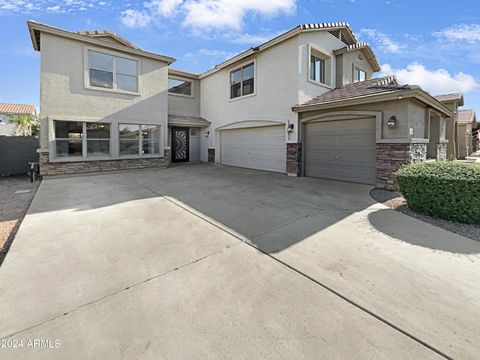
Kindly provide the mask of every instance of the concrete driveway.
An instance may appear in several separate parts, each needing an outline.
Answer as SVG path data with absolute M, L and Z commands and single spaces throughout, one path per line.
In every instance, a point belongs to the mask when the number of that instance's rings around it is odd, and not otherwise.
M 0 270 L 1 359 L 410 359 L 450 358 L 475 359 L 480 352 L 480 244 L 411 218 L 372 202 L 368 186 L 309 178 L 291 178 L 277 174 L 205 165 L 193 165 L 157 170 L 44 180 Z

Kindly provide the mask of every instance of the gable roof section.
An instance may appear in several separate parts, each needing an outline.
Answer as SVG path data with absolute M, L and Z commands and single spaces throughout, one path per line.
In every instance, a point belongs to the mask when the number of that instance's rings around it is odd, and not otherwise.
M 219 64 L 213 68 L 199 75 L 200 79 L 206 77 L 250 56 L 253 54 L 261 52 L 271 47 L 289 39 L 303 32 L 324 31 L 329 31 L 332 35 L 342 39 L 347 45 L 353 45 L 357 43 L 357 40 L 348 23 L 344 22 L 336 22 L 334 23 L 320 23 L 299 25 L 292 29 L 256 47 L 253 47 Z M 337 36 L 337 33 L 341 35 Z
M 170 64 L 174 62 L 174 58 L 145 51 L 140 49 L 123 38 L 113 33 L 104 31 L 97 31 L 95 35 L 95 31 L 81 32 L 75 32 L 69 31 L 34 21 L 27 21 L 33 47 L 37 51 L 41 51 L 41 39 L 40 35 L 42 32 L 87 43 L 122 52 L 164 62 Z M 118 44 L 103 40 L 101 40 L 107 36 L 119 42 Z
M 463 93 L 449 93 L 451 94 L 446 94 L 435 96 L 435 98 L 439 101 L 443 103 L 456 102 L 458 102 L 458 105 L 463 107 L 464 101 Z
M 292 108 L 293 111 L 298 112 L 310 111 L 323 108 L 362 104 L 383 101 L 387 101 L 413 97 L 422 102 L 430 106 L 448 117 L 453 117 L 454 114 L 448 108 L 418 86 L 406 85 L 399 85 L 395 77 L 392 75 L 349 84 L 312 99 L 302 104 L 297 105 Z
M 358 43 L 351 45 L 347 45 L 346 47 L 336 50 L 334 50 L 334 54 L 337 55 L 346 53 L 354 51 L 362 51 L 362 52 L 367 58 L 367 60 L 370 64 L 375 72 L 380 71 L 381 69 L 380 65 L 374 53 L 369 44 L 365 42 L 360 42 L 362 43 Z
M 3 114 L 34 114 L 36 113 L 36 109 L 34 105 L 26 104 L 3 103 L 2 103 L 0 103 L 0 113 Z
M 468 124 L 472 123 L 473 126 L 477 125 L 476 124 L 476 114 L 474 109 L 468 109 L 464 110 L 460 110 L 458 113 L 458 123 L 463 124 Z
M 140 50 L 140 48 L 136 46 L 132 43 L 121 36 L 113 32 L 106 30 L 94 30 L 92 31 L 77 31 L 76 33 L 83 36 L 87 36 L 93 38 L 97 38 L 101 40 L 105 38 L 110 38 L 123 45 L 134 49 Z

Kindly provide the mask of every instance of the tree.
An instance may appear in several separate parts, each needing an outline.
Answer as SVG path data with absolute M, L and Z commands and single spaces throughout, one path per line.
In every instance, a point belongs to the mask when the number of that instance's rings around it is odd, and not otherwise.
M 7 120 L 11 123 L 16 124 L 16 135 L 27 136 L 38 135 L 40 126 L 38 118 L 35 114 L 12 114 L 7 116 Z

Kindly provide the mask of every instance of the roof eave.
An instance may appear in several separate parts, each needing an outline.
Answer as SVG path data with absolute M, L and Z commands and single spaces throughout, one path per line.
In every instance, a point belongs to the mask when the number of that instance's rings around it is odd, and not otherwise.
M 322 110 L 330 108 L 336 108 L 346 106 L 352 106 L 361 104 L 385 101 L 398 100 L 401 95 L 401 99 L 415 98 L 445 115 L 450 118 L 453 118 L 454 113 L 427 93 L 420 89 L 413 89 L 409 90 L 398 90 L 368 95 L 360 96 L 353 98 L 342 100 L 338 100 L 317 104 L 313 104 L 309 106 L 296 106 L 292 107 L 292 111 L 299 113 L 318 110 Z
M 248 57 L 253 54 L 266 50 L 266 49 L 286 40 L 298 34 L 302 31 L 300 26 L 298 26 L 272 39 L 261 45 L 247 50 L 217 65 L 213 68 L 199 75 L 199 78 L 202 79 L 216 72 Z
M 85 36 L 61 29 L 56 28 L 40 23 L 33 21 L 27 21 L 32 38 L 32 42 L 35 50 L 40 51 L 40 45 L 36 40 L 35 31 L 47 33 L 83 42 L 115 50 L 122 52 L 144 57 L 167 63 L 168 65 L 176 61 L 176 59 L 168 56 L 153 53 L 121 45 L 118 45 L 104 41 L 91 37 Z

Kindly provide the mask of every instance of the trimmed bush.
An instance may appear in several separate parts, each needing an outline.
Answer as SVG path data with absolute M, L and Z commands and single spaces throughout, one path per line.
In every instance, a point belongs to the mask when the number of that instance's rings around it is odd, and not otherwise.
M 409 208 L 420 213 L 453 221 L 468 223 L 480 223 L 480 167 L 469 164 L 441 161 L 436 162 L 421 162 L 407 165 L 403 167 L 396 173 L 400 191 L 405 198 Z

